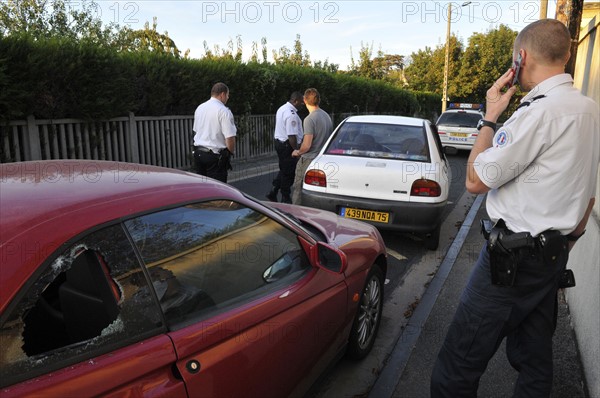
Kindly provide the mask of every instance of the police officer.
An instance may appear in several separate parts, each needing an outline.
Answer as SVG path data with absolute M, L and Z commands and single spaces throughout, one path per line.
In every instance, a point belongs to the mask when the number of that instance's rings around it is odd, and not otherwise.
M 193 131 L 195 132 L 194 141 L 194 157 L 195 167 L 198 174 L 213 178 L 227 183 L 228 171 L 231 167 L 229 158 L 234 154 L 235 147 L 236 129 L 232 112 L 225 106 L 229 98 L 229 88 L 223 83 L 216 83 L 211 90 L 211 99 L 199 105 L 195 112 L 194 117 Z
M 563 72 L 570 55 L 571 40 L 567 28 L 557 20 L 544 19 L 525 26 L 514 42 L 513 60 L 521 59 L 519 72 L 511 69 L 501 76 L 487 92 L 486 114 L 479 127 L 479 134 L 468 160 L 466 187 L 472 193 L 487 193 L 487 212 L 492 221 L 501 232 L 492 243 L 492 235 L 482 250 L 461 298 L 434 367 L 431 380 L 431 397 L 476 397 L 479 379 L 501 342 L 506 336 L 506 352 L 509 362 L 519 373 L 515 386 L 514 397 L 548 397 L 551 393 L 553 376 L 552 341 L 556 320 L 557 292 L 564 274 L 569 250 L 584 232 L 595 198 L 600 146 L 600 126 L 598 105 L 575 89 L 570 75 Z M 516 76 L 521 89 L 529 91 L 513 115 L 497 131 L 496 120 L 506 108 L 517 87 L 502 89 L 513 81 Z
M 296 166 L 298 158 L 292 157 L 292 152 L 297 149 L 302 140 L 303 135 L 302 122 L 297 112 L 303 104 L 303 94 L 297 91 L 292 93 L 289 100 L 277 110 L 275 127 L 274 140 L 275 149 L 277 153 L 279 161 L 279 171 L 272 184 L 273 186 L 271 190 L 266 196 L 270 201 L 277 201 L 277 194 L 280 189 L 283 203 L 292 203 L 291 196 L 291 189 L 294 179 Z

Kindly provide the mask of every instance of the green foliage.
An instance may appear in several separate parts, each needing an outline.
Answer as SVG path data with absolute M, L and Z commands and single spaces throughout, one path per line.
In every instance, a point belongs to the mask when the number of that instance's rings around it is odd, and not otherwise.
M 148 21 L 143 29 L 137 30 L 132 30 L 126 27 L 120 30 L 114 44 L 120 51 L 126 51 L 133 52 L 148 51 L 166 54 L 179 58 L 180 52 L 175 43 L 169 36 L 166 31 L 163 35 L 157 31 L 157 18 L 153 18 L 153 25 L 151 29 Z
M 469 45 L 464 53 L 460 70 L 456 78 L 457 88 L 457 96 L 469 102 L 481 101 L 485 96 L 488 89 L 495 81 L 511 67 L 512 61 L 513 44 L 517 33 L 505 26 L 500 24 L 499 28 L 492 30 L 485 34 L 476 33 L 470 38 Z
M 132 68 L 116 52 L 84 41 L 80 42 L 53 37 L 43 40 L 38 40 L 26 35 L 18 36 L 14 35 L 8 38 L 0 38 L 0 53 L 4 55 L 0 69 L 4 71 L 5 88 L 0 91 L 0 104 L 10 103 L 10 112 L 13 117 L 25 117 L 30 114 L 45 118 L 73 117 L 84 118 L 101 118 L 126 114 L 128 108 L 132 108 L 134 95 L 131 88 Z
M 113 25 L 103 27 L 100 20 L 93 17 L 95 3 L 85 0 L 76 4 L 83 8 L 80 12 L 63 0 L 5 0 L 0 3 L 0 33 L 5 36 L 26 34 L 37 39 L 42 39 L 50 37 L 55 37 L 63 39 L 80 40 L 94 43 L 101 46 L 110 45 L 115 39 L 117 26 Z
M 441 109 L 441 100 L 442 96 L 434 93 L 428 92 L 413 92 L 416 98 L 418 105 L 418 109 L 415 116 L 427 119 L 435 123 L 439 116 L 439 112 Z
M 433 92 L 441 95 L 443 88 L 445 61 L 445 44 L 440 44 L 434 50 L 428 47 L 415 53 L 411 54 L 411 63 L 405 68 L 405 75 L 410 88 L 417 91 Z M 463 52 L 463 46 L 456 36 L 451 35 L 450 40 L 450 48 L 448 80 L 448 96 L 451 98 L 455 97 L 456 91 L 456 84 L 454 84 L 454 77 L 458 74 L 460 63 L 460 59 Z
M 487 90 L 494 82 L 500 76 L 511 66 L 513 41 L 518 33 L 501 24 L 498 28 L 490 30 L 486 33 L 475 33 L 469 39 L 469 46 L 465 49 L 456 36 L 452 35 L 450 41 L 450 57 L 448 79 L 448 95 L 451 101 L 458 101 L 475 103 L 484 102 Z M 405 68 L 405 75 L 411 89 L 435 93 L 441 96 L 443 88 L 443 77 L 445 61 L 445 45 L 440 44 L 434 49 L 427 47 L 412 54 L 410 65 Z
M 43 40 L 24 35 L 0 38 L 0 53 L 2 57 L 0 65 L 0 107 L 5 117 L 22 118 L 32 114 L 39 118 L 61 118 L 65 117 L 99 119 L 125 115 L 131 111 L 138 115 L 156 115 L 192 114 L 198 105 L 209 98 L 212 85 L 220 80 L 230 86 L 231 96 L 228 105 L 235 114 L 271 114 L 288 99 L 292 91 L 303 91 L 309 87 L 316 87 L 322 95 L 322 108 L 329 112 L 377 112 L 411 115 L 419 110 L 419 104 L 414 95 L 382 80 L 378 81 L 287 63 L 277 65 L 253 62 L 245 64 L 231 58 L 193 60 L 178 58 L 164 52 L 148 51 L 119 52 L 92 44 L 53 37 Z

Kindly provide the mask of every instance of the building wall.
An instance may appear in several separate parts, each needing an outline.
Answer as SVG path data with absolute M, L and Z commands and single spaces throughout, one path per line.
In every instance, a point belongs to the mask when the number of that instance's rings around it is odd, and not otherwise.
M 597 177 L 596 200 L 593 212 L 588 222 L 585 235 L 579 240 L 571 252 L 568 267 L 574 270 L 577 284 L 574 288 L 566 289 L 566 295 L 581 356 L 590 397 L 600 397 L 600 360 L 600 295 L 600 171 Z M 595 3 L 585 4 L 574 76 L 575 84 L 586 95 L 592 98 L 600 105 L 600 72 L 599 63 L 600 57 L 598 31 L 598 27 L 600 23 L 600 3 Z

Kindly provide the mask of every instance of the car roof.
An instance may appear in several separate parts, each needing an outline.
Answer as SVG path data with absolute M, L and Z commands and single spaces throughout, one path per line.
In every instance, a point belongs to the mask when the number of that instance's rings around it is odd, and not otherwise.
M 373 123 L 394 124 L 414 126 L 422 126 L 426 119 L 402 116 L 382 115 L 360 115 L 358 116 L 351 116 L 345 119 L 345 123 Z
M 213 197 L 241 198 L 242 193 L 229 186 L 205 177 L 177 170 L 145 165 L 115 162 L 75 160 L 47 161 L 7 163 L 0 165 L 0 224 L 1 228 L 0 247 L 2 262 L 0 269 L 0 285 L 4 286 L 18 272 L 20 281 L 31 274 L 43 259 L 69 240 L 94 226 L 134 214 L 158 208 Z M 4 293 L 0 293 L 0 305 L 5 303 Z

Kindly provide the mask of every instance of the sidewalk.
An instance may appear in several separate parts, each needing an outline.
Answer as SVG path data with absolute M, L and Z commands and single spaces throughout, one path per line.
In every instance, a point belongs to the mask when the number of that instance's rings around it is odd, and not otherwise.
M 485 202 L 478 197 L 464 222 L 471 227 L 464 231 L 462 238 L 460 232 L 419 304 L 368 396 L 374 398 L 395 397 L 418 398 L 429 397 L 429 384 L 432 368 L 471 270 L 482 246 L 482 238 L 479 232 L 479 219 L 486 217 Z M 554 377 L 553 398 L 588 398 L 581 362 L 576 346 L 567 305 L 564 300 L 564 296 L 560 293 L 559 302 L 558 324 L 554 338 Z M 478 396 L 488 398 L 511 397 L 517 375 L 506 359 L 504 342 L 489 364 L 486 372 L 481 379 Z M 462 239 L 464 240 L 460 248 L 454 246 Z M 459 252 L 453 255 L 453 250 Z

